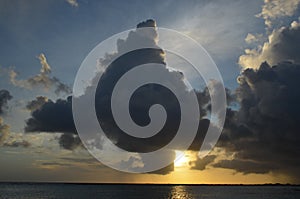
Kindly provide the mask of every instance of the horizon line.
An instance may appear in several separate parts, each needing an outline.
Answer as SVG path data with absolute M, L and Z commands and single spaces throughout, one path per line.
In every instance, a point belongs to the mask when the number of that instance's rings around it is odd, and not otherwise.
M 300 184 L 284 183 L 248 183 L 219 183 L 214 184 L 204 183 L 125 183 L 105 182 L 73 182 L 53 181 L 0 181 L 0 184 L 56 184 L 85 185 L 139 185 L 168 186 L 300 186 Z

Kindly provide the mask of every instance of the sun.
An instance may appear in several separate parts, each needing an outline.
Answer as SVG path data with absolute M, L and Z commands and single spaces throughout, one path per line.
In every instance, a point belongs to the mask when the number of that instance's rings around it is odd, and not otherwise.
M 188 166 L 189 160 L 189 159 L 185 153 L 184 151 L 175 150 L 175 154 L 176 156 L 174 162 L 174 166 L 177 167 L 183 167 Z

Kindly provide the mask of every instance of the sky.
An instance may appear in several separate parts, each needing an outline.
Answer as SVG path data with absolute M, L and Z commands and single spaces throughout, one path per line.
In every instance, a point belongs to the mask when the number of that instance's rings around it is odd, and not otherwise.
M 299 46 L 300 42 L 300 0 L 290 0 L 220 1 L 222 0 L 180 1 L 171 0 L 163 1 L 100 1 L 82 0 L 32 1 L 0 0 L 0 161 L 0 181 L 92 182 L 137 183 L 201 183 L 224 184 L 285 183 L 300 183 L 299 161 L 299 150 L 300 94 L 299 86 L 300 62 Z M 149 19 L 154 19 L 158 27 L 173 29 L 186 35 L 201 44 L 215 62 L 223 79 L 226 90 L 228 104 L 224 128 L 217 144 L 207 156 L 201 158 L 197 156 L 197 142 L 186 151 L 175 150 L 174 156 L 182 153 L 184 157 L 159 171 L 143 174 L 134 174 L 117 171 L 106 166 L 96 160 L 83 146 L 77 134 L 72 115 L 71 101 L 72 89 L 78 69 L 88 53 L 102 41 L 117 33 L 131 29 L 137 32 L 136 25 Z M 198 133 L 201 133 L 210 119 L 208 93 L 203 89 L 196 92 L 202 110 L 207 115 L 200 119 Z M 143 58 L 163 63 L 164 57 L 153 52 Z M 134 62 L 136 55 L 131 55 L 130 59 L 124 58 L 129 65 Z M 119 74 L 117 65 L 106 74 Z M 105 82 L 109 87 L 113 79 L 107 75 Z M 104 123 L 109 123 L 109 118 L 103 110 Z M 125 142 L 117 142 L 119 146 L 128 147 Z M 170 129 L 176 126 L 171 117 Z M 155 44 L 157 37 L 148 40 Z M 130 39 L 126 38 L 124 44 L 130 44 Z M 137 110 L 137 118 L 143 118 Z M 144 94 L 140 93 L 140 99 L 144 99 Z M 165 103 L 164 98 L 159 98 L 160 102 Z M 135 106 L 144 107 L 137 102 Z M 121 47 L 116 45 L 119 53 Z M 141 123 L 146 121 L 135 119 Z

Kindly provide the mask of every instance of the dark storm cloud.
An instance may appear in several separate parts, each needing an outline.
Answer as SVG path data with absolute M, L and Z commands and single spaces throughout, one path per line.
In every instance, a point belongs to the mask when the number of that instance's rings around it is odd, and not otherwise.
M 233 169 L 245 173 L 264 173 L 273 172 L 284 173 L 289 175 L 299 182 L 300 176 L 299 170 L 300 160 L 300 126 L 300 91 L 299 87 L 300 83 L 300 65 L 289 62 L 283 62 L 271 67 L 266 62 L 261 64 L 259 70 L 249 69 L 244 70 L 238 79 L 239 85 L 236 95 L 240 103 L 240 108 L 238 111 L 228 110 L 224 131 L 219 141 L 219 146 L 223 147 L 229 152 L 235 152 L 235 159 L 231 161 L 227 160 L 219 162 L 214 166 Z
M 235 155 L 233 160 L 222 160 L 214 164 L 215 167 L 229 168 L 246 174 L 251 173 L 266 173 L 287 174 L 295 183 L 300 183 L 300 174 L 299 170 L 300 158 L 300 133 L 299 135 L 300 109 L 300 91 L 299 87 L 300 83 L 300 56 L 299 52 L 300 36 L 300 26 L 299 21 L 294 21 L 288 26 L 279 27 L 267 33 L 268 40 L 254 49 L 245 49 L 245 55 L 240 56 L 239 63 L 243 68 L 242 74 L 238 79 L 239 86 L 236 91 L 236 96 L 240 106 L 238 110 L 227 109 L 226 124 L 218 144 L 228 152 Z M 284 16 L 292 16 L 296 9 L 300 1 L 266 1 L 260 16 L 264 17 L 267 27 L 271 28 L 272 20 Z M 246 38 L 253 40 L 257 39 L 254 34 L 250 36 L 253 38 Z
M 117 53 L 105 56 L 105 59 L 100 59 L 99 63 L 104 65 L 108 63 L 113 59 L 117 57 L 107 68 L 101 77 L 96 90 L 96 108 L 97 116 L 101 126 L 109 139 L 119 147 L 131 152 L 147 152 L 154 151 L 166 145 L 173 137 L 177 132 L 180 121 L 180 105 L 175 96 L 170 91 L 159 85 L 151 84 L 143 86 L 134 91 L 129 104 L 130 114 L 135 123 L 141 126 L 149 125 L 150 119 L 148 113 L 150 107 L 154 104 L 161 104 L 165 109 L 167 113 L 167 120 L 164 126 L 160 132 L 150 138 L 135 138 L 124 133 L 116 124 L 112 116 L 110 100 L 112 91 L 116 83 L 122 75 L 136 66 L 148 63 L 157 63 L 162 65 L 162 69 L 166 70 L 174 80 L 177 90 L 180 90 L 180 94 L 184 95 L 188 95 L 193 91 L 188 90 L 184 82 L 184 75 L 179 71 L 174 70 L 170 71 L 167 67 L 165 61 L 165 52 L 157 46 L 157 42 L 158 36 L 155 28 L 157 24 L 152 20 L 148 20 L 137 25 L 136 31 L 129 33 L 128 37 L 124 40 L 119 40 L 117 45 L 118 49 Z M 188 150 L 199 150 L 206 134 L 210 121 L 204 118 L 209 116 L 210 106 L 210 94 L 206 87 L 203 91 L 195 91 L 200 107 L 201 117 L 197 134 L 193 142 Z M 163 174 L 168 174 L 174 170 L 174 164 L 172 163 L 164 168 L 150 173 Z M 123 54 L 128 49 L 132 49 L 138 43 L 146 44 L 154 48 L 136 50 Z M 214 156 L 208 156 L 210 157 L 194 164 L 195 169 L 200 167 L 201 163 L 203 168 L 212 161 Z M 143 27 L 154 27 L 151 31 L 141 33 L 139 29 Z M 229 90 L 226 90 L 228 101 L 232 103 L 233 97 Z M 178 146 L 177 150 L 185 150 Z M 132 162 L 125 163 L 131 165 Z
M 0 114 L 3 114 L 3 112 L 7 105 L 7 103 L 11 98 L 12 100 L 12 97 L 9 91 L 8 91 L 4 89 L 3 89 L 1 90 L 0 91 Z
M 31 116 L 26 122 L 25 131 L 28 132 L 51 132 L 56 133 L 58 132 L 63 133 L 59 139 L 59 145 L 65 149 L 72 150 L 76 148 L 82 144 L 79 138 L 76 134 L 77 134 L 73 119 L 72 112 L 72 97 L 70 96 L 65 100 L 59 99 L 55 102 L 49 100 L 45 97 L 40 96 L 27 104 L 27 108 L 32 111 Z
M 55 102 L 49 99 L 46 103 L 43 99 L 39 101 L 43 101 L 43 104 L 39 109 L 34 110 L 31 114 L 32 117 L 26 121 L 26 125 L 25 130 L 27 132 L 60 132 L 75 133 L 76 131 L 74 123 L 72 117 L 72 109 L 71 96 L 66 99 L 67 100 L 59 99 Z M 31 102 L 30 101 L 29 105 L 36 104 L 37 100 L 35 100 Z

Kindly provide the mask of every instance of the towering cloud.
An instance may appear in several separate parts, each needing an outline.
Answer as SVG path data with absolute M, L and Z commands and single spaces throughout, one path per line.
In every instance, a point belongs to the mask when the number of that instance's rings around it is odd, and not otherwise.
M 162 69 L 173 77 L 177 85 L 184 95 L 188 95 L 190 91 L 187 88 L 184 82 L 182 73 L 174 70 L 172 71 L 167 68 L 164 58 L 164 51 L 157 46 L 157 40 L 156 23 L 152 20 L 148 20 L 137 25 L 136 30 L 129 33 L 128 37 L 122 40 L 120 39 L 117 44 L 118 51 L 113 54 L 108 54 L 106 57 L 99 60 L 99 65 L 108 63 L 115 58 L 120 56 L 107 67 L 99 82 L 91 86 L 97 86 L 95 103 L 96 102 L 95 106 L 99 122 L 109 138 L 120 147 L 130 151 L 152 151 L 161 147 L 170 141 L 174 135 L 180 123 L 180 111 L 178 102 L 175 96 L 167 89 L 161 86 L 154 84 L 145 85 L 137 89 L 134 93 L 130 102 L 130 113 L 134 122 L 139 125 L 144 126 L 150 122 L 148 112 L 150 106 L 157 103 L 161 104 L 165 107 L 168 114 L 166 123 L 159 135 L 147 141 L 140 139 L 134 139 L 121 131 L 115 123 L 112 117 L 110 107 L 111 92 L 115 84 L 123 74 L 136 66 L 147 63 L 158 63 L 162 65 Z M 66 100 L 60 99 L 54 102 L 43 97 L 39 97 L 26 106 L 32 111 L 31 116 L 26 122 L 26 126 L 25 130 L 28 132 L 60 132 L 64 134 L 60 137 L 59 143 L 62 147 L 72 150 L 81 144 L 76 131 L 72 115 L 72 100 L 70 96 Z M 192 150 L 199 150 L 209 124 L 209 120 L 203 119 L 199 121 L 200 127 L 196 138 L 190 148 Z M 202 110 L 202 117 L 209 109 L 209 94 L 207 88 L 202 92 L 197 92 L 197 96 Z M 154 48 L 137 50 L 123 54 L 127 49 L 137 45 L 138 41 L 153 47 Z M 161 174 L 165 174 L 173 171 L 174 167 L 173 163 L 154 173 Z M 142 27 L 151 27 L 148 32 L 143 32 Z M 91 87 L 88 87 L 86 90 L 87 93 Z
M 156 24 L 154 20 L 148 20 L 138 24 L 136 30 L 129 33 L 127 38 L 123 40 L 119 40 L 117 44 L 117 53 L 108 56 L 104 59 L 100 59 L 99 63 L 104 65 L 108 63 L 112 60 L 117 57 L 107 68 L 102 75 L 98 84 L 96 95 L 96 112 L 100 124 L 109 139 L 119 147 L 128 151 L 139 152 L 148 152 L 156 150 L 164 146 L 169 143 L 177 132 L 180 121 L 180 104 L 172 92 L 161 85 L 155 84 L 148 84 L 140 87 L 132 94 L 129 106 L 131 116 L 134 122 L 141 126 L 145 126 L 151 122 L 148 113 L 150 107 L 155 104 L 161 104 L 165 109 L 167 113 L 167 121 L 161 130 L 154 137 L 143 139 L 137 138 L 130 136 L 119 128 L 112 115 L 110 102 L 113 89 L 118 80 L 127 72 L 137 66 L 149 63 L 156 63 L 161 65 L 161 69 L 171 77 L 174 87 L 179 90 L 181 95 L 190 95 L 190 92 L 184 82 L 184 75 L 179 71 L 169 70 L 165 62 L 165 52 L 157 46 L 158 36 L 156 29 Z M 195 150 L 199 149 L 208 127 L 209 121 L 205 120 L 199 121 L 200 127 L 198 131 L 197 137 L 189 149 Z M 198 99 L 201 106 L 201 113 L 203 117 L 209 106 L 210 97 L 207 89 L 202 92 L 197 92 Z M 128 49 L 133 49 L 142 45 L 153 46 L 153 48 L 135 50 L 124 54 Z M 150 27 L 146 30 L 141 28 L 145 27 Z
M 289 62 L 284 62 L 271 67 L 265 61 L 257 70 L 253 69 L 246 69 L 238 79 L 239 85 L 237 91 L 237 95 L 241 108 L 237 111 L 228 110 L 227 119 L 224 131 L 219 142 L 219 146 L 224 147 L 227 151 L 235 154 L 234 160 L 224 160 L 216 164 L 217 167 L 230 168 L 245 173 L 283 173 L 288 175 L 299 183 L 300 179 L 299 167 L 300 161 L 300 135 L 299 133 L 300 129 L 299 125 L 300 119 L 300 92 L 299 88 L 300 82 L 300 65 Z
M 293 21 L 289 26 L 275 27 L 275 23 L 276 19 L 294 15 L 299 6 L 300 0 L 284 1 L 278 0 L 270 1 L 266 0 L 260 16 L 264 18 L 267 28 L 268 40 L 254 49 L 246 49 L 244 55 L 240 56 L 239 63 L 243 68 L 241 75 L 238 78 L 239 85 L 236 91 L 236 96 L 240 106 L 238 110 L 234 110 L 228 109 L 225 127 L 218 144 L 226 150 L 229 154 L 233 154 L 234 158 L 221 160 L 213 165 L 216 167 L 229 168 L 246 174 L 251 173 L 267 173 L 284 174 L 288 176 L 296 183 L 300 183 L 299 163 L 300 165 L 300 149 L 299 145 L 300 139 L 299 133 L 300 129 L 298 125 L 300 121 L 300 107 L 299 103 L 300 97 L 300 92 L 299 88 L 300 82 L 300 56 L 299 52 L 300 36 L 300 26 L 298 21 Z M 246 41 L 259 43 L 263 38 L 262 34 L 248 34 Z
M 51 72 L 51 68 L 47 61 L 46 57 L 42 52 L 38 57 L 39 60 L 41 65 L 40 73 L 34 76 L 24 80 L 20 79 L 17 79 L 18 73 L 12 69 L 9 74 L 10 76 L 10 82 L 15 86 L 27 89 L 32 89 L 37 87 L 39 88 L 40 87 L 44 89 L 44 90 L 48 90 L 53 88 L 55 93 L 58 95 L 58 94 L 63 93 L 70 94 L 71 90 L 68 86 L 61 82 L 58 78 L 50 76 Z

